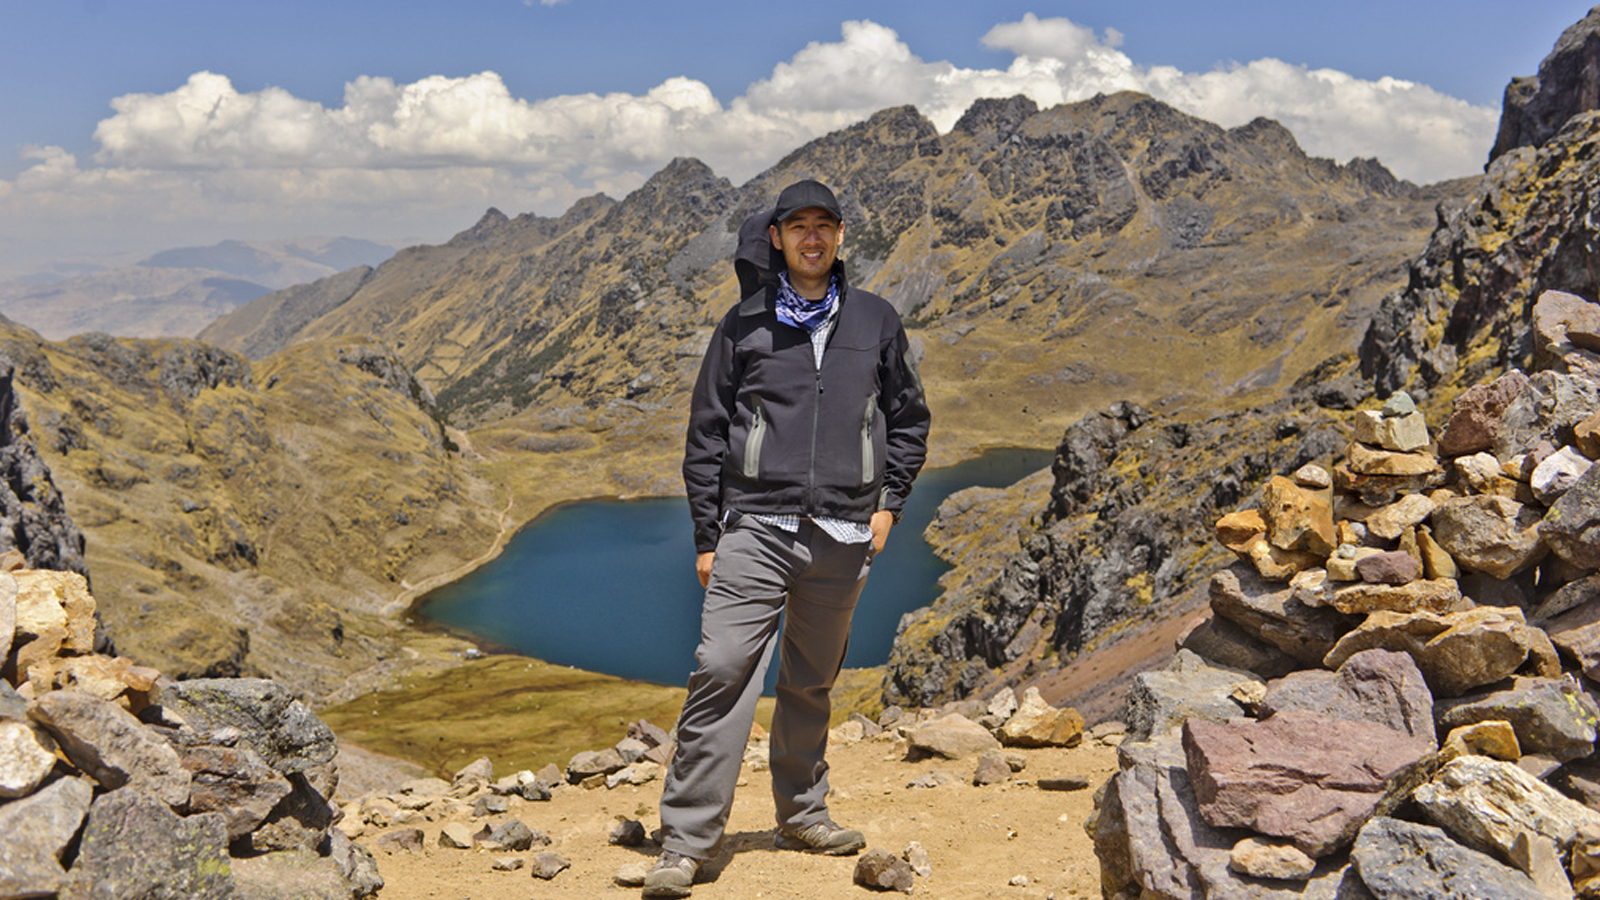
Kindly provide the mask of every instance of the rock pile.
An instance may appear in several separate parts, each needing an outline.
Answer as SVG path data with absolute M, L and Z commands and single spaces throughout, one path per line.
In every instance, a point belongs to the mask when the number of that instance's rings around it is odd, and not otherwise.
M 1435 440 L 1408 396 L 1393 394 L 1381 410 L 1357 412 L 1343 459 L 1329 470 L 1313 465 L 1267 482 L 1256 506 L 1219 520 L 1216 537 L 1241 559 L 1211 580 L 1209 617 L 1190 630 L 1169 670 L 1140 675 L 1127 700 L 1129 739 L 1090 823 L 1107 898 L 1600 897 L 1600 761 L 1594 757 L 1600 713 L 1600 471 L 1600 316 L 1600 305 L 1551 291 L 1534 308 L 1535 373 L 1513 372 L 1462 393 Z
M 337 782 L 334 734 L 282 686 L 258 679 L 209 679 L 174 682 L 155 671 L 95 652 L 95 603 L 81 574 L 23 569 L 24 557 L 13 551 L 0 556 L 0 821 L 0 898 L 125 898 L 148 897 L 356 900 L 374 895 L 383 884 L 372 857 L 333 826 L 339 813 L 329 802 Z

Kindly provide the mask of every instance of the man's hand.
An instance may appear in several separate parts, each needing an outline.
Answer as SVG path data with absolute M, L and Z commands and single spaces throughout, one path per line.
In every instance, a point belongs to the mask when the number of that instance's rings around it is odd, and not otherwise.
M 869 524 L 872 535 L 872 542 L 875 553 L 881 553 L 885 544 L 891 528 L 894 523 L 894 514 L 887 510 L 879 510 L 872 515 Z
M 714 555 L 714 551 L 699 553 L 696 558 L 696 571 L 700 582 L 703 588 L 708 586 L 713 564 Z

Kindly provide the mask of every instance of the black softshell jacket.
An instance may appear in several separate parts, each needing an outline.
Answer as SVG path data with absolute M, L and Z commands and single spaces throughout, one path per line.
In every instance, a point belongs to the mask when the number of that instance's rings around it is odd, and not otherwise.
M 924 461 L 930 416 L 901 321 L 890 303 L 872 293 L 850 288 L 836 264 L 841 304 L 818 371 L 808 332 L 777 320 L 774 288 L 760 289 L 729 311 L 714 331 L 693 393 L 683 469 L 698 553 L 715 550 L 723 511 L 829 517 L 865 523 L 879 508 L 898 514 Z

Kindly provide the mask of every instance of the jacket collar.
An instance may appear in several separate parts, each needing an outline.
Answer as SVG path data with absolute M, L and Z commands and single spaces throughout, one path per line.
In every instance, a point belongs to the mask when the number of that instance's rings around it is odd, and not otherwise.
M 762 290 L 754 292 L 740 303 L 738 309 L 740 316 L 749 317 L 757 316 L 767 312 L 775 314 L 776 304 L 776 284 L 769 284 Z M 842 310 L 849 293 L 849 286 L 842 261 L 835 261 L 832 271 L 833 277 L 837 279 L 839 287 L 839 309 Z

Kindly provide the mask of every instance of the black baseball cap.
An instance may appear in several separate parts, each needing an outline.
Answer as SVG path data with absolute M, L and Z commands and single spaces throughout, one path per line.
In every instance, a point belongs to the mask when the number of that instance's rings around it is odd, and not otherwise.
M 808 179 L 791 184 L 780 193 L 772 220 L 775 223 L 781 222 L 803 209 L 810 208 L 821 208 L 839 220 L 843 219 L 840 207 L 834 194 L 829 188 L 817 181 Z

